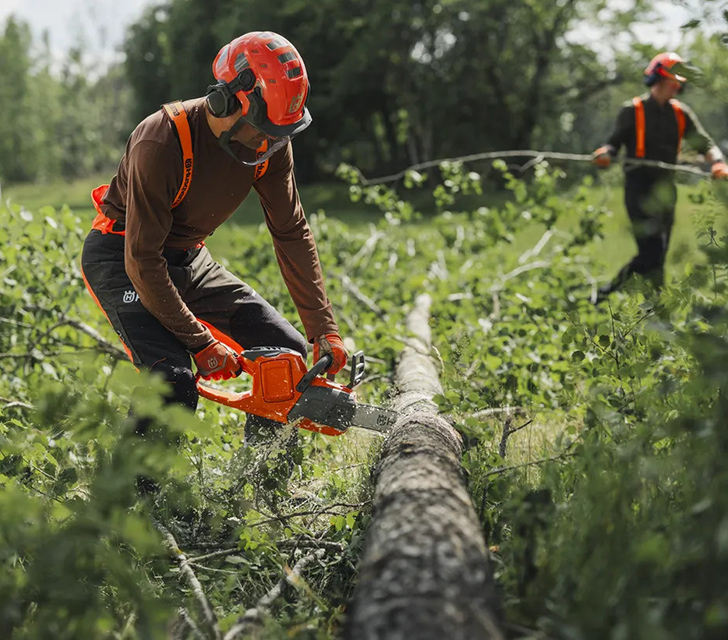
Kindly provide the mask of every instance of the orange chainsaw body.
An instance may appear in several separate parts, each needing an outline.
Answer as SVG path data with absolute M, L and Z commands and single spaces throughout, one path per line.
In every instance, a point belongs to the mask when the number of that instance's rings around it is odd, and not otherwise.
M 244 372 L 252 376 L 252 390 L 244 392 L 234 392 L 216 389 L 197 382 L 199 394 L 208 399 L 247 413 L 271 419 L 283 423 L 289 423 L 288 414 L 301 397 L 303 391 L 309 387 L 321 387 L 336 392 L 350 394 L 352 400 L 356 399 L 353 390 L 349 387 L 323 378 L 307 370 L 303 357 L 297 351 L 276 347 L 267 348 L 263 347 L 243 351 L 237 358 Z M 331 436 L 340 435 L 346 431 L 346 427 L 339 428 L 335 426 L 319 424 L 306 417 L 298 417 L 294 423 L 297 427 Z M 307 383 L 302 389 L 302 381 Z

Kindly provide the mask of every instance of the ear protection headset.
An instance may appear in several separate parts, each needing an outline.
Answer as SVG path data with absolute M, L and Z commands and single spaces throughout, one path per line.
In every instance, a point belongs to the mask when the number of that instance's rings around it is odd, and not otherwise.
M 644 84 L 649 87 L 653 86 L 655 84 L 662 78 L 667 77 L 660 74 L 660 70 L 664 69 L 664 65 L 659 61 L 655 66 L 651 73 L 644 77 Z
M 243 105 L 235 94 L 240 91 L 246 92 L 249 101 L 248 110 L 242 113 L 253 122 L 259 121 L 260 115 L 266 116 L 267 109 L 259 88 L 254 89 L 256 82 L 255 74 L 249 67 L 241 71 L 236 78 L 229 83 L 222 81 L 208 87 L 206 101 L 211 114 L 218 118 L 224 118 L 234 114 Z M 261 114 L 261 105 L 264 110 Z

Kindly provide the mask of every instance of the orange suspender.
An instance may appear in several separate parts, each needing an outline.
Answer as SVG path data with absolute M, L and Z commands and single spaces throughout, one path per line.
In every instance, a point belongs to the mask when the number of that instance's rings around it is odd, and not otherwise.
M 635 157 L 640 158 L 645 158 L 645 118 L 644 105 L 641 98 L 635 96 L 633 103 L 635 110 L 636 140 L 635 153 Z M 685 115 L 680 105 L 679 101 L 672 99 L 670 103 L 674 111 L 677 123 L 678 131 L 678 143 L 677 152 L 679 156 L 686 125 Z
M 267 170 L 268 169 L 269 159 L 266 159 L 265 161 L 255 166 L 254 177 L 254 181 L 256 181 L 263 177 Z M 258 149 L 256 153 L 256 159 L 261 157 L 268 149 L 268 143 L 267 138 Z
M 183 158 L 183 180 L 171 206 L 172 210 L 182 202 L 190 187 L 193 169 L 193 151 L 191 133 L 188 119 L 184 107 L 180 101 L 176 101 L 162 105 L 165 111 L 178 132 Z M 103 202 L 103 197 L 108 189 L 108 185 L 102 185 L 92 191 L 92 198 L 97 215 L 92 225 L 92 229 L 97 229 L 105 233 L 124 235 L 124 231 L 113 231 L 114 220 L 107 218 L 100 209 Z M 269 159 L 255 166 L 254 173 L 255 182 L 264 176 L 268 168 Z M 257 150 L 256 157 L 260 158 L 268 149 L 267 139 Z
M 644 158 L 645 154 L 645 119 L 644 106 L 641 98 L 635 96 L 633 103 L 635 110 L 636 140 L 635 153 L 635 157 L 640 158 Z
M 181 203 L 190 187 L 192 177 L 193 165 L 193 153 L 191 133 L 186 113 L 181 102 L 177 101 L 162 105 L 165 111 L 177 130 L 181 146 L 183 158 L 183 179 L 179 189 L 172 203 L 171 208 L 175 208 Z
M 193 165 L 193 157 L 192 144 L 189 124 L 184 107 L 181 102 L 177 101 L 163 105 L 165 110 L 178 131 L 183 154 L 183 160 L 184 174 L 182 184 L 172 204 L 172 209 L 181 203 L 189 188 L 191 181 Z M 255 166 L 254 175 L 255 182 L 264 176 L 268 168 L 269 159 Z M 256 156 L 258 159 L 268 150 L 268 142 L 266 139 L 261 146 L 257 149 Z

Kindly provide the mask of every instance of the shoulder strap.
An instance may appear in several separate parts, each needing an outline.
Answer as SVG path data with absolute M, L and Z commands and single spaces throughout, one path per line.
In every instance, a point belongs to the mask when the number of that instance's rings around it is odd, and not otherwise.
M 162 105 L 165 111 L 177 130 L 182 151 L 183 161 L 183 180 L 171 206 L 173 209 L 181 203 L 189 189 L 191 183 L 193 167 L 193 153 L 191 133 L 188 119 L 184 107 L 180 101 L 176 101 Z
M 635 151 L 635 157 L 640 158 L 645 158 L 645 114 L 643 100 L 639 97 L 633 98 L 633 103 L 635 110 L 636 140 Z
M 269 159 L 266 159 L 265 161 L 255 166 L 254 175 L 254 181 L 257 181 L 264 176 L 268 168 L 269 163 Z M 256 158 L 260 158 L 268 149 L 268 140 L 266 139 L 262 144 L 256 151 Z
M 678 139 L 677 154 L 680 155 L 681 145 L 685 132 L 686 124 L 685 114 L 678 100 L 673 99 L 669 101 L 675 113 L 678 130 Z

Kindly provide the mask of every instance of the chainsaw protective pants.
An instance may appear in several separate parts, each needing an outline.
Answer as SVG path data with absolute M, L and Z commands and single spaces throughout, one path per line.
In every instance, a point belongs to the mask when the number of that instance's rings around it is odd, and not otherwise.
M 124 236 L 92 230 L 85 240 L 81 263 L 86 284 L 121 340 L 135 367 L 160 372 L 171 385 L 168 400 L 196 409 L 198 397 L 190 354 L 183 344 L 142 305 L 126 272 L 124 264 Z M 298 351 L 305 359 L 307 350 L 305 338 L 271 305 L 246 284 L 213 260 L 205 246 L 187 250 L 165 250 L 163 254 L 167 262 L 169 275 L 184 301 L 195 316 L 233 339 L 245 349 L 260 346 L 282 346 Z
M 664 281 L 664 266 L 675 217 L 675 209 L 677 197 L 676 185 L 669 179 L 640 175 L 635 172 L 625 175 L 625 205 L 631 222 L 638 253 L 620 271 L 609 286 L 608 291 L 618 290 L 633 274 L 637 274 L 652 282 L 656 288 L 660 288 Z

